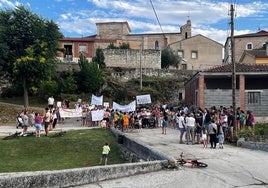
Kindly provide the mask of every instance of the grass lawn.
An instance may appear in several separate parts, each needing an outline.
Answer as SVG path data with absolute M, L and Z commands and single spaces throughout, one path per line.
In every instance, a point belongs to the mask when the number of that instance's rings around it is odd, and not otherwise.
M 92 166 L 98 165 L 104 143 L 108 142 L 112 151 L 109 153 L 108 164 L 117 164 L 126 162 L 121 157 L 121 152 L 114 136 L 110 130 L 96 129 L 90 129 L 88 130 L 83 130 L 67 131 L 62 137 L 51 138 L 43 136 L 39 139 L 34 136 L 30 137 L 21 137 L 9 140 L 3 140 L 1 137 L 0 144 L 1 151 L 0 160 L 0 173 L 9 172 L 38 171 L 47 170 L 54 170 Z

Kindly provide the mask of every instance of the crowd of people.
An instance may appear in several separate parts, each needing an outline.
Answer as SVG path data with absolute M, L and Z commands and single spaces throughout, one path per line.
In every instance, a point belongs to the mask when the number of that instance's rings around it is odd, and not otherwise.
M 155 106 L 151 108 L 140 107 L 133 112 L 124 112 L 106 107 L 98 107 L 90 108 L 89 102 L 84 102 L 79 104 L 75 103 L 74 108 L 81 108 L 82 112 L 81 121 L 81 125 L 90 127 L 99 126 L 103 128 L 116 128 L 120 127 L 121 130 L 126 132 L 130 129 L 155 128 L 161 128 L 162 134 L 167 135 L 167 127 L 174 129 L 178 129 L 180 133 L 179 138 L 179 143 L 192 144 L 199 144 L 203 143 L 203 148 L 208 148 L 208 144 L 210 143 L 210 148 L 216 148 L 217 143 L 222 150 L 223 148 L 223 144 L 225 140 L 232 142 L 234 141 L 234 131 L 237 131 L 245 127 L 253 127 L 255 123 L 255 117 L 253 112 L 249 111 L 243 111 L 238 106 L 236 113 L 236 118 L 233 117 L 233 111 L 232 106 L 228 108 L 221 106 L 217 109 L 215 106 L 208 109 L 207 108 L 203 109 L 200 108 L 196 109 L 189 108 L 187 105 L 175 108 L 171 107 L 167 108 L 163 106 Z M 45 108 L 44 115 L 33 111 L 23 110 L 19 116 L 23 122 L 23 133 L 26 133 L 29 126 L 35 126 L 36 130 L 36 137 L 40 137 L 40 133 L 43 125 L 45 132 L 45 136 L 48 136 L 50 131 L 54 129 L 61 118 L 59 108 L 55 104 L 54 99 L 51 95 L 48 100 L 48 107 Z M 103 119 L 100 121 L 92 121 L 92 110 L 96 110 L 98 109 L 104 109 Z M 65 100 L 63 103 L 63 108 L 68 108 L 70 103 L 71 102 Z
M 22 111 L 17 118 L 18 120 L 18 122 L 23 129 L 23 130 L 22 134 L 26 134 L 28 130 L 29 126 L 34 126 L 36 131 L 36 136 L 38 139 L 41 135 L 41 130 L 43 125 L 44 127 L 45 132 L 45 136 L 49 136 L 49 131 L 51 131 L 56 128 L 57 123 L 60 118 L 59 108 L 54 106 L 54 99 L 52 96 L 48 98 L 48 107 L 46 107 L 43 114 L 38 113 L 33 111 L 29 112 L 29 110 L 27 109 L 22 110 Z

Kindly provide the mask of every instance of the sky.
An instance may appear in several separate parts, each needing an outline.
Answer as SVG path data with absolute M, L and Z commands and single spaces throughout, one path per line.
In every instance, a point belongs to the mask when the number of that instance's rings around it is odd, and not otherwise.
M 264 30 L 268 31 L 268 0 L 0 0 L 0 10 L 13 9 L 18 5 L 22 5 L 41 17 L 49 20 L 53 20 L 59 27 L 65 37 L 83 37 L 97 34 L 96 27 L 96 23 L 105 22 L 128 22 L 131 29 L 131 34 L 152 33 L 161 33 L 162 31 L 166 33 L 180 32 L 180 27 L 185 24 L 190 18 L 192 26 L 192 36 L 200 34 L 224 45 L 226 38 L 230 36 L 230 22 L 231 18 L 230 13 L 230 7 L 233 3 L 235 11 L 234 14 L 234 35 L 239 35 L 249 33 L 254 33 L 260 30 Z

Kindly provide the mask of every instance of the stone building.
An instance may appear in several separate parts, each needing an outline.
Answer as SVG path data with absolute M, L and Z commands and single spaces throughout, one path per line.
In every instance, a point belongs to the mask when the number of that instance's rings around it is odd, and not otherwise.
M 235 62 L 239 62 L 245 50 L 253 50 L 262 48 L 266 43 L 268 38 L 268 32 L 263 30 L 260 30 L 259 32 L 241 35 L 234 36 L 234 60 Z M 231 37 L 228 37 L 225 43 L 224 48 L 224 64 L 232 63 L 231 62 Z
M 95 54 L 96 49 L 99 48 L 105 49 L 112 43 L 116 46 L 120 46 L 120 44 L 125 43 L 129 44 L 131 51 L 127 52 L 121 51 L 123 57 L 119 58 L 117 53 L 112 55 L 110 51 L 105 51 L 105 56 L 106 66 L 108 67 L 123 66 L 140 68 L 140 60 L 146 68 L 153 68 L 157 69 L 161 68 L 161 50 L 167 47 L 171 48 L 182 57 L 183 60 L 187 59 L 187 62 L 177 62 L 182 64 L 181 69 L 190 69 L 194 68 L 196 70 L 203 69 L 209 66 L 217 65 L 221 64 L 222 58 L 222 45 L 201 35 L 193 36 L 192 38 L 191 26 L 191 22 L 189 19 L 186 24 L 180 27 L 180 31 L 173 33 L 157 33 L 135 34 L 131 34 L 131 30 L 127 22 L 118 22 L 96 23 L 97 31 L 96 35 L 79 38 L 69 38 L 67 37 L 60 40 L 60 47 L 64 49 L 64 52 L 58 52 L 58 58 L 64 65 L 65 63 L 72 64 L 77 64 L 80 55 L 83 54 L 90 62 Z M 136 63 L 130 65 L 125 62 L 131 62 L 127 60 L 135 61 Z M 147 54 L 147 57 L 142 55 Z M 190 63 L 194 66 L 189 66 Z M 125 56 L 130 54 L 132 56 Z M 154 63 L 150 60 L 153 59 Z M 122 60 L 123 62 L 117 61 Z
M 264 47 L 260 49 L 250 50 L 245 50 L 242 55 L 240 59 L 239 60 L 240 63 L 257 64 L 268 64 L 268 43 L 267 41 Z
M 200 71 L 215 66 L 222 65 L 222 53 L 223 45 L 206 37 L 202 35 L 199 34 L 194 36 L 174 42 L 175 43 L 168 44 L 173 50 L 173 51 L 181 57 L 180 66 L 181 69 L 194 70 Z

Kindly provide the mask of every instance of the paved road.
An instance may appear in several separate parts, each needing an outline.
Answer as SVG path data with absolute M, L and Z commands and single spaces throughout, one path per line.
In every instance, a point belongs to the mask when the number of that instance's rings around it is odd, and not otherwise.
M 177 170 L 172 169 L 156 172 L 111 180 L 76 187 L 85 188 L 152 188 L 150 187 L 159 188 L 193 187 L 220 187 L 228 188 L 231 187 L 268 187 L 268 152 L 257 151 L 235 147 L 230 145 L 225 145 L 223 149 L 203 149 L 202 145 L 191 145 L 179 144 L 178 130 L 168 129 L 167 135 L 161 134 L 161 129 L 157 128 L 158 129 L 149 129 L 135 130 L 126 134 L 147 144 L 151 147 L 167 154 L 175 158 L 179 158 L 179 154 L 183 151 L 185 158 L 197 159 L 208 164 L 208 167 L 203 169 L 188 168 L 184 168 Z M 59 126 L 57 130 L 82 129 L 87 129 L 87 127 L 81 127 L 79 122 L 67 120 L 63 127 Z M 16 131 L 15 126 L 0 126 L 0 133 L 5 134 Z
M 159 172 L 150 173 L 112 180 L 100 182 L 93 184 L 79 187 L 84 188 L 95 188 L 99 187 L 104 188 L 149 188 L 153 187 L 160 188 L 193 187 L 222 187 L 226 188 L 231 187 L 268 187 L 268 153 L 261 151 L 255 151 L 247 149 L 239 148 L 229 145 L 225 145 L 223 149 L 203 149 L 203 145 L 191 145 L 179 144 L 178 130 L 168 129 L 167 135 L 161 135 L 161 129 L 143 129 L 141 130 L 135 130 L 128 135 L 147 144 L 153 148 L 163 152 L 175 158 L 179 158 L 179 154 L 183 152 L 186 158 L 193 159 L 197 159 L 208 164 L 208 167 L 203 169 L 189 168 L 183 168 L 179 170 L 163 170 Z

